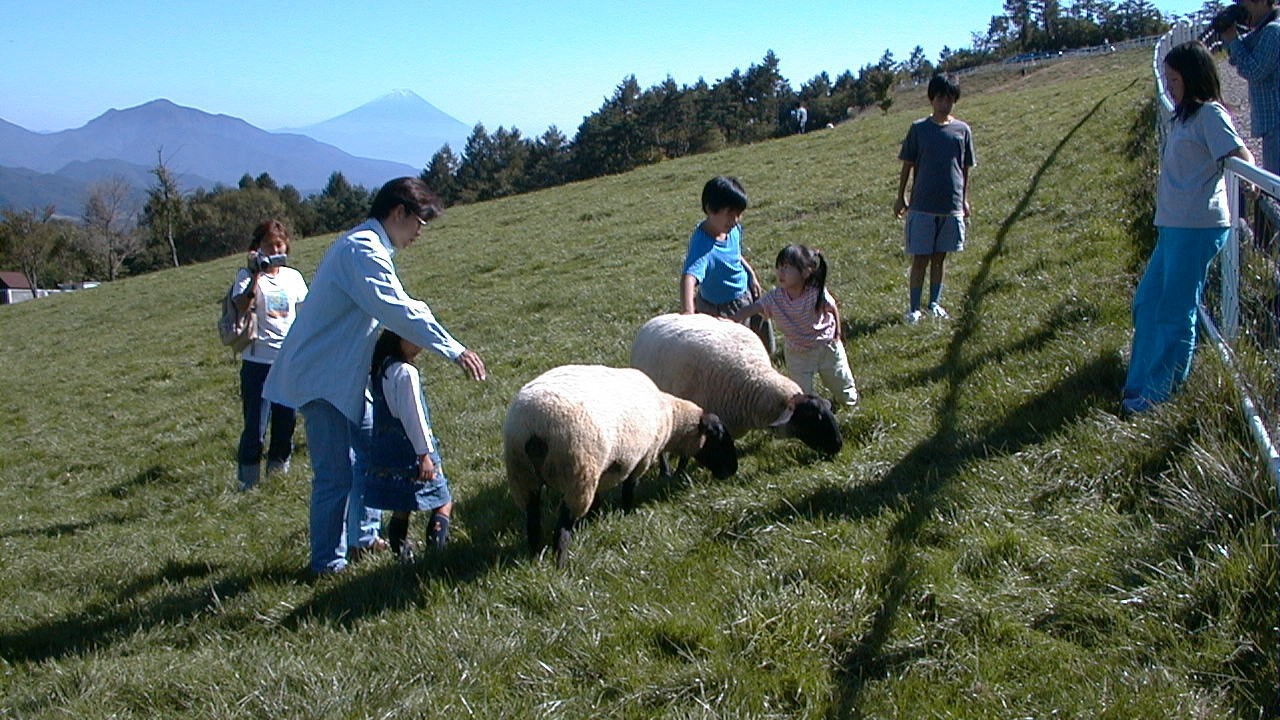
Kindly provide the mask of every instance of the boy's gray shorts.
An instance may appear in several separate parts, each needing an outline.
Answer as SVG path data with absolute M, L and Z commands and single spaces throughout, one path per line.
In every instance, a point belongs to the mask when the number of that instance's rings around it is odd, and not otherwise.
M 908 212 L 905 224 L 905 237 L 906 253 L 913 255 L 931 255 L 937 253 L 948 253 L 963 250 L 965 238 L 965 223 L 963 217 L 948 215 L 936 215 L 918 212 Z

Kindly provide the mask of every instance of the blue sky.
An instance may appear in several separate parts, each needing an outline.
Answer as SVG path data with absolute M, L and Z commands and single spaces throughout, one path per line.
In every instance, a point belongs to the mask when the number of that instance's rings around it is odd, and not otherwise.
M 306 125 L 331 118 L 395 89 L 410 89 L 468 125 L 517 127 L 529 137 L 554 124 L 571 138 L 584 116 L 596 110 L 624 77 L 633 73 L 644 88 L 670 77 L 683 86 L 704 77 L 709 83 L 759 61 L 771 48 L 779 58 L 782 73 L 795 88 L 824 70 L 832 75 L 876 61 L 887 48 L 901 61 L 919 44 L 935 62 L 941 47 L 969 47 L 972 32 L 985 30 L 991 17 L 1002 13 L 1003 0 L 917 0 L 912 3 L 854 0 L 807 0 L 795 3 L 705 0 L 491 2 L 287 2 L 227 0 L 215 3 L 129 0 L 89 3 L 60 0 L 5 0 L 0 17 L 0 118 L 35 131 L 52 131 L 78 127 L 111 108 L 129 108 L 160 97 L 209 112 L 233 115 L 265 129 Z M 1201 7 L 1203 0 L 1154 0 L 1164 13 L 1189 13 Z

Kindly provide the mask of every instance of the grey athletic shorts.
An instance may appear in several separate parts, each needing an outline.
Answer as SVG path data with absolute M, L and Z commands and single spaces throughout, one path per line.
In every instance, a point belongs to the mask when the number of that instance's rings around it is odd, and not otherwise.
M 938 253 L 963 251 L 965 238 L 965 223 L 963 217 L 947 215 L 936 215 L 918 212 L 908 212 L 905 224 L 905 237 L 906 253 L 913 255 L 930 255 Z

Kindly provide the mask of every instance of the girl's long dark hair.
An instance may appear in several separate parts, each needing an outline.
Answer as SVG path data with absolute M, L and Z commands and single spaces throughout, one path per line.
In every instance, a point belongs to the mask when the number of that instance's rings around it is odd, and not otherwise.
M 383 364 L 387 358 L 393 357 L 407 363 L 401 344 L 401 336 L 388 329 L 384 329 L 375 344 L 370 369 L 371 381 L 376 383 L 380 379 L 379 375 Z
M 1183 97 L 1175 109 L 1174 116 L 1177 120 L 1185 121 L 1195 114 L 1202 105 L 1209 102 L 1222 102 L 1221 84 L 1215 63 L 1206 46 L 1197 39 L 1177 46 L 1168 52 L 1163 63 L 1181 76 L 1183 84 Z
M 796 244 L 790 244 L 779 251 L 775 263 L 775 267 L 779 267 L 785 264 L 810 273 L 804 283 L 806 287 L 814 287 L 817 291 L 817 299 L 815 305 L 815 312 L 821 313 L 827 305 L 825 287 L 827 272 L 827 264 L 821 251 L 804 245 Z

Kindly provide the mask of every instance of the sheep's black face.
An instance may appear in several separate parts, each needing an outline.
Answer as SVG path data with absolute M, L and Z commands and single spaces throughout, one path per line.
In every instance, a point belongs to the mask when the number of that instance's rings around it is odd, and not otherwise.
M 732 436 L 717 416 L 706 412 L 700 422 L 700 428 L 703 438 L 703 445 L 694 456 L 697 461 L 708 469 L 716 479 L 724 479 L 736 473 L 738 464 L 735 444 Z
M 796 403 L 791 420 L 788 424 L 788 435 L 798 438 L 811 448 L 827 455 L 835 455 L 841 450 L 843 442 L 838 423 L 828 400 L 812 395 L 805 395 L 802 401 Z

